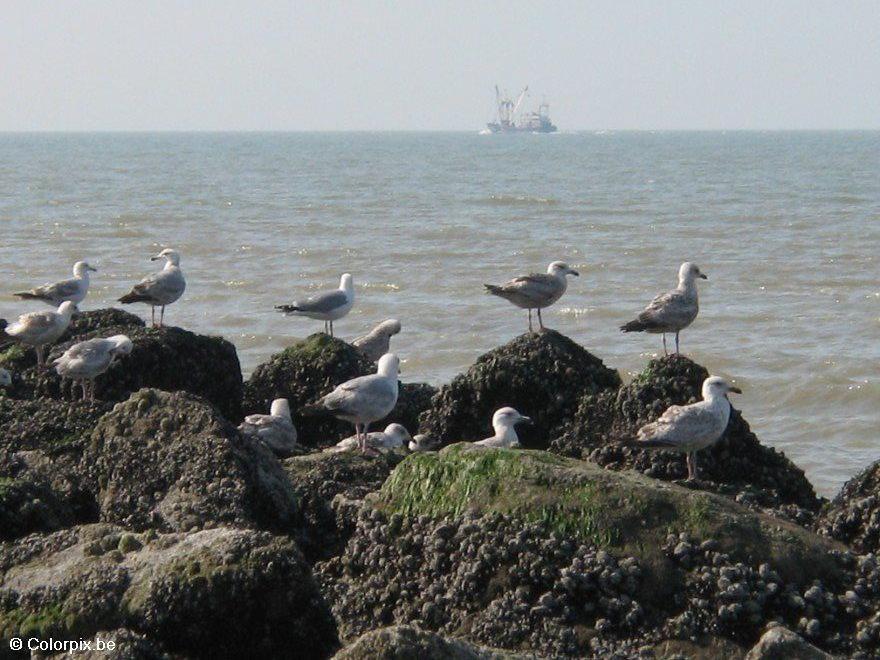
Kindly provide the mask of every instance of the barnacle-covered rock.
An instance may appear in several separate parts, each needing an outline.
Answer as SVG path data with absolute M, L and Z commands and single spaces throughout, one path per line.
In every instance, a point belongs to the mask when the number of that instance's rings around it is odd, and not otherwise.
M 782 626 L 774 626 L 763 635 L 758 642 L 747 654 L 745 660 L 784 660 L 794 658 L 801 660 L 833 660 L 832 656 L 805 641 L 802 637 Z
M 260 531 L 219 528 L 184 534 L 131 533 L 110 525 L 99 524 L 73 528 L 45 536 L 36 535 L 0 547 L 0 644 L 7 650 L 11 637 L 68 639 L 91 638 L 100 630 L 110 630 L 123 626 L 158 643 L 169 652 L 190 657 L 283 657 L 296 648 L 297 658 L 326 658 L 338 647 L 335 626 L 315 584 L 308 565 L 292 541 Z
M 96 380 L 96 397 L 108 401 L 124 401 L 132 392 L 148 387 L 171 391 L 187 391 L 209 400 L 232 422 L 241 419 L 242 375 L 235 347 L 223 338 L 198 335 L 176 327 L 146 328 L 140 319 L 121 310 L 103 309 L 83 313 L 75 317 L 66 333 L 50 350 L 49 361 L 59 356 L 73 344 L 93 338 L 122 334 L 129 336 L 133 343 L 132 353 L 117 360 L 108 371 Z M 63 383 L 54 370 L 36 368 L 34 352 L 13 345 L 0 359 L 16 375 L 12 396 L 19 398 L 45 397 L 71 399 L 80 398 L 80 391 L 69 383 Z
M 823 509 L 816 523 L 816 529 L 821 533 L 853 546 L 857 551 L 875 553 L 880 552 L 880 461 L 877 461 L 847 482 L 836 497 Z
M 227 524 L 286 530 L 296 523 L 298 510 L 295 494 L 279 462 L 264 445 L 247 441 L 211 405 L 195 396 L 184 392 L 169 393 L 147 388 L 136 393 L 127 401 L 119 404 L 99 421 L 83 453 L 82 469 L 99 505 L 101 520 L 120 524 L 135 530 L 152 529 L 183 531 Z
M 632 441 L 641 426 L 656 419 L 671 405 L 683 405 L 701 400 L 701 384 L 709 374 L 706 369 L 683 356 L 675 355 L 651 361 L 644 371 L 623 387 L 584 397 L 562 433 L 551 444 L 551 450 L 562 455 L 584 458 L 612 469 L 634 469 L 654 478 L 672 480 L 684 478 L 687 473 L 684 455 L 667 451 L 645 450 L 625 445 L 624 441 Z M 817 510 L 821 503 L 803 472 L 779 451 L 761 444 L 739 411 L 734 408 L 727 430 L 717 444 L 699 454 L 700 475 L 706 486 L 742 501 L 770 508 L 794 505 L 809 512 Z
M 468 371 L 441 388 L 433 400 L 430 408 L 422 417 L 420 431 L 445 444 L 466 440 L 479 440 L 492 434 L 491 417 L 499 407 L 512 406 L 535 422 L 532 426 L 521 426 L 517 429 L 522 446 L 544 448 L 564 421 L 573 414 L 582 396 L 616 389 L 621 385 L 617 372 L 606 367 L 602 361 L 568 338 L 553 330 L 521 335 L 509 343 L 482 355 Z
M 365 634 L 336 654 L 332 660 L 365 660 L 388 659 L 461 660 L 527 660 L 535 657 L 506 652 L 501 652 L 471 644 L 452 637 L 447 637 L 409 625 L 398 625 L 371 631 Z

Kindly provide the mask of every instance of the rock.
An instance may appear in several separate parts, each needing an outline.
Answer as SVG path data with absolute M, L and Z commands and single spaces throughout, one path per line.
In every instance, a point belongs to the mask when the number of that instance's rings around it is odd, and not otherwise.
M 635 439 L 638 428 L 656 419 L 671 405 L 683 405 L 700 400 L 701 383 L 709 375 L 706 369 L 683 356 L 671 356 L 650 361 L 646 369 L 625 386 L 584 397 L 561 435 L 552 441 L 551 450 L 566 456 L 581 457 L 613 469 L 630 468 L 659 479 L 671 480 L 684 478 L 687 473 L 684 455 L 671 452 L 638 449 L 622 445 L 622 441 Z M 803 472 L 781 453 L 772 448 L 761 445 L 740 412 L 734 409 L 726 432 L 715 446 L 699 453 L 700 478 L 709 489 L 766 507 L 791 505 L 811 511 L 817 510 L 821 503 Z
M 147 389 L 138 392 L 100 420 L 83 453 L 81 469 L 98 502 L 101 521 L 117 523 L 135 530 L 152 528 L 165 531 L 184 531 L 220 525 L 237 525 L 284 531 L 291 529 L 297 520 L 298 509 L 294 492 L 279 462 L 265 446 L 247 440 L 208 403 L 187 392 L 170 393 Z
M 75 343 L 96 337 L 125 334 L 132 339 L 134 346 L 132 353 L 117 361 L 107 372 L 97 379 L 96 398 L 113 402 L 126 400 L 132 392 L 148 387 L 171 391 L 184 390 L 210 400 L 231 422 L 242 419 L 241 404 L 243 386 L 240 366 L 235 347 L 223 338 L 202 336 L 176 327 L 146 328 L 140 319 L 120 310 L 105 309 L 81 314 L 75 318 L 67 332 L 48 354 L 50 362 Z M 32 350 L 24 351 L 16 346 L 8 350 L 0 361 L 9 365 L 18 377 L 12 395 L 21 398 L 47 397 L 71 399 L 80 398 L 79 388 L 70 389 L 70 382 L 64 385 L 53 369 L 37 369 Z
M 511 406 L 534 420 L 534 426 L 521 426 L 517 430 L 523 446 L 545 448 L 558 427 L 573 414 L 582 396 L 619 388 L 620 382 L 618 374 L 576 343 L 554 330 L 545 331 L 521 335 L 509 343 L 481 356 L 469 370 L 441 388 L 433 400 L 430 408 L 422 417 L 420 431 L 446 444 L 466 440 L 480 440 L 492 434 L 491 417 L 499 407 Z
M 304 528 L 299 539 L 300 546 L 307 557 L 314 561 L 335 556 L 344 548 L 355 526 L 356 516 L 360 503 L 367 494 L 378 490 L 394 468 L 405 456 L 403 451 L 385 453 L 375 456 L 366 456 L 359 452 L 326 453 L 318 452 L 290 458 L 284 461 L 284 468 L 295 491 L 304 521 Z
M 93 638 L 99 631 L 124 627 L 155 642 L 170 653 L 198 657 L 282 657 L 297 648 L 298 658 L 327 658 L 338 646 L 334 624 L 315 584 L 308 565 L 292 541 L 265 532 L 220 528 L 185 534 L 134 534 L 109 525 L 99 524 L 68 529 L 48 536 L 31 536 L 0 548 L 0 642 L 5 650 L 13 636 L 65 639 Z
M 245 385 L 243 407 L 245 414 L 266 413 L 275 398 L 288 398 L 300 443 L 308 447 L 320 447 L 329 446 L 352 433 L 352 425 L 329 416 L 303 416 L 298 413 L 304 406 L 312 404 L 340 384 L 350 379 L 376 372 L 376 367 L 355 348 L 343 341 L 322 333 L 316 333 L 272 356 L 269 362 L 259 365 Z M 372 425 L 371 430 L 380 430 L 393 421 L 401 423 L 414 435 L 419 416 L 430 403 L 435 388 L 425 384 L 401 384 L 397 407 L 389 417 Z
M 50 454 L 73 452 L 80 450 L 84 440 L 94 428 L 98 419 L 111 409 L 112 405 L 105 402 L 60 401 L 47 398 L 23 400 L 0 397 L 0 453 L 39 449 Z
M 816 523 L 816 529 L 821 533 L 850 545 L 859 552 L 880 552 L 880 461 L 877 461 L 848 481 L 834 499 L 821 511 Z
M 815 647 L 793 632 L 782 626 L 776 626 L 771 628 L 763 635 L 755 646 L 746 654 L 746 660 L 833 660 L 832 656 Z
M 51 488 L 41 483 L 33 483 L 26 480 L 0 476 L 0 541 L 8 541 L 31 533 L 55 531 L 73 523 L 76 517 L 71 509 Z
M 111 631 L 98 631 L 93 639 L 88 641 L 92 642 L 92 648 L 78 651 L 74 654 L 77 660 L 179 660 L 179 656 L 169 654 L 156 642 L 127 628 L 118 628 Z M 43 655 L 38 652 L 32 655 L 32 660 L 40 660 L 59 657 L 55 655 Z M 100 649 L 96 646 L 99 639 L 104 646 Z
M 534 656 L 501 652 L 478 646 L 453 638 L 449 638 L 408 625 L 398 625 L 371 631 L 365 634 L 336 654 L 332 660 L 374 660 L 381 659 L 420 660 L 525 660 Z

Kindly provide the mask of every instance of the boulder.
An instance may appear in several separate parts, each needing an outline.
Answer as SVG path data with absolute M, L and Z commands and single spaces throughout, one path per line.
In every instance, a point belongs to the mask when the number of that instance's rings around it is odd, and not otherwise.
M 709 374 L 706 369 L 683 356 L 674 355 L 651 361 L 644 371 L 623 387 L 584 397 L 563 431 L 551 444 L 551 450 L 562 455 L 583 458 L 613 469 L 634 469 L 654 478 L 669 480 L 683 479 L 687 474 L 685 456 L 674 452 L 638 449 L 622 443 L 633 440 L 641 426 L 656 419 L 671 405 L 683 405 L 701 400 L 701 384 Z M 734 409 L 726 432 L 715 446 L 699 453 L 700 477 L 715 491 L 769 508 L 793 504 L 810 512 L 817 510 L 821 503 L 803 472 L 779 451 L 761 444 L 739 411 Z
M 47 536 L 36 535 L 0 547 L 0 642 L 5 650 L 12 636 L 67 639 L 93 638 L 99 631 L 124 627 L 138 635 L 143 635 L 171 653 L 194 657 L 283 657 L 295 648 L 299 658 L 327 658 L 338 646 L 335 627 L 307 564 L 292 541 L 260 531 L 220 528 L 184 534 L 131 533 L 110 525 L 99 524 L 72 528 Z
M 880 461 L 877 461 L 847 482 L 835 498 L 821 511 L 816 523 L 816 529 L 821 533 L 848 544 L 858 551 L 876 553 L 880 552 Z
M 304 554 L 312 561 L 325 559 L 337 555 L 345 546 L 355 526 L 357 512 L 363 499 L 367 494 L 378 490 L 394 468 L 405 456 L 404 451 L 396 451 L 368 457 L 360 452 L 343 452 L 339 453 L 317 452 L 290 458 L 284 461 L 284 468 L 295 491 L 302 514 L 304 524 L 299 541 Z
M 398 625 L 371 631 L 366 633 L 334 656 L 333 660 L 374 660 L 381 659 L 420 660 L 525 660 L 534 656 L 503 652 L 477 646 L 458 639 L 447 637 L 409 625 Z
M 7 541 L 36 532 L 48 532 L 60 529 L 73 523 L 76 517 L 70 506 L 44 483 L 36 483 L 23 479 L 0 476 L 0 541 Z
M 518 427 L 520 442 L 527 447 L 545 448 L 560 426 L 572 415 L 583 396 L 616 389 L 621 385 L 617 372 L 604 366 L 602 361 L 568 338 L 553 330 L 539 332 L 521 335 L 509 343 L 482 355 L 468 371 L 441 388 L 422 417 L 420 431 L 445 444 L 466 440 L 475 441 L 492 435 L 491 420 L 493 413 L 500 407 L 511 406 L 533 419 L 534 425 Z
M 242 525 L 284 531 L 289 530 L 299 517 L 296 496 L 279 462 L 265 445 L 248 441 L 206 401 L 186 392 L 169 393 L 146 388 L 136 393 L 128 401 L 119 404 L 99 421 L 84 450 L 81 469 L 85 476 L 84 482 L 93 489 L 102 521 L 117 523 L 134 530 L 153 528 L 165 531 L 184 531 L 220 525 Z
M 120 359 L 96 381 L 96 398 L 108 401 L 124 401 L 132 392 L 148 387 L 171 391 L 187 391 L 209 400 L 231 421 L 241 420 L 242 375 L 235 347 L 223 338 L 203 336 L 176 327 L 146 328 L 140 319 L 121 310 L 104 309 L 77 315 L 66 333 L 52 348 L 49 354 L 49 361 L 59 356 L 71 345 L 92 338 L 126 333 L 134 344 L 133 353 Z M 75 399 L 80 397 L 79 388 L 71 388 L 70 383 L 63 383 L 53 369 L 36 368 L 34 352 L 14 345 L 0 358 L 0 362 L 16 374 L 12 396 L 31 398 L 41 396 L 55 398 Z
M 816 587 L 832 603 L 858 580 L 841 557 L 845 548 L 793 524 L 748 509 L 716 494 L 688 489 L 631 472 L 616 472 L 585 462 L 533 450 L 483 449 L 462 442 L 435 453 L 412 454 L 397 466 L 379 491 L 366 497 L 346 551 L 318 566 L 344 641 L 349 641 L 378 625 L 411 624 L 480 645 L 558 657 L 606 657 L 616 652 L 628 658 L 660 640 L 705 638 L 718 632 L 738 648 L 755 642 L 764 623 L 777 617 L 796 622 L 805 615 L 801 595 Z M 829 631 L 822 643 L 832 644 L 842 629 L 852 634 L 856 617 L 842 617 L 839 609 L 811 610 Z M 723 640 L 706 648 L 724 648 Z
M 268 362 L 258 366 L 245 384 L 243 407 L 245 414 L 266 413 L 276 397 L 288 399 L 298 433 L 298 442 L 308 447 L 328 447 L 353 433 L 352 425 L 328 415 L 300 415 L 299 411 L 322 397 L 347 380 L 376 372 L 376 367 L 358 349 L 343 341 L 322 333 L 316 333 L 272 356 Z M 402 423 L 414 436 L 420 414 L 428 407 L 435 390 L 429 384 L 400 384 L 398 404 L 393 412 L 385 419 L 373 424 L 370 430 L 380 430 L 392 422 Z
M 764 633 L 758 642 L 747 654 L 745 660 L 834 660 L 832 656 L 805 641 L 802 637 L 782 626 L 774 626 Z

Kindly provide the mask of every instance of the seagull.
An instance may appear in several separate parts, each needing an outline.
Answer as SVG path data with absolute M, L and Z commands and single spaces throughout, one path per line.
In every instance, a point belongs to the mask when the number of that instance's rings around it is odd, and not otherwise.
M 381 432 L 374 432 L 367 434 L 367 444 L 369 450 L 387 451 L 406 446 L 414 441 L 404 426 L 398 423 L 391 423 Z M 359 439 L 355 436 L 351 436 L 342 440 L 334 446 L 323 450 L 329 453 L 340 453 L 356 450 L 359 446 Z
M 40 286 L 29 291 L 13 293 L 13 295 L 26 300 L 38 300 L 57 308 L 62 302 L 69 301 L 77 305 L 83 301 L 87 294 L 89 286 L 89 272 L 96 272 L 98 270 L 84 261 L 77 261 L 73 268 L 74 278 Z
M 390 350 L 390 338 L 401 331 L 401 323 L 395 319 L 389 319 L 380 323 L 367 334 L 352 341 L 352 345 L 360 350 L 370 360 L 374 362 Z
M 624 332 L 636 332 L 663 333 L 664 354 L 668 355 L 666 344 L 666 333 L 675 333 L 676 353 L 679 354 L 679 332 L 693 322 L 699 312 L 696 279 L 708 279 L 696 264 L 686 262 L 680 265 L 678 286 L 673 290 L 655 297 L 636 319 L 619 327 Z
M 521 423 L 530 423 L 533 421 L 528 417 L 521 415 L 518 411 L 511 407 L 503 407 L 495 412 L 492 419 L 492 425 L 495 432 L 494 436 L 472 443 L 483 447 L 504 448 L 513 448 L 521 446 L 515 428 L 516 424 Z
M 728 424 L 731 408 L 727 395 L 731 392 L 741 394 L 741 389 L 731 385 L 721 377 L 710 376 L 702 384 L 702 401 L 684 406 L 671 406 L 655 421 L 644 426 L 638 430 L 637 440 L 631 444 L 636 447 L 667 449 L 687 454 L 688 480 L 698 479 L 696 452 L 712 445 L 722 436 Z
M 356 437 L 362 452 L 367 453 L 367 436 L 369 424 L 384 418 L 394 409 L 398 396 L 399 359 L 394 353 L 387 353 L 381 357 L 378 363 L 378 373 L 352 379 L 340 385 L 310 408 L 330 413 L 337 418 L 355 424 Z
M 419 452 L 432 451 L 438 448 L 440 443 L 435 439 L 426 434 L 416 434 L 409 443 L 408 447 L 411 452 Z
M 569 267 L 565 262 L 556 261 L 549 264 L 546 274 L 533 274 L 515 278 L 500 286 L 485 284 L 487 292 L 507 300 L 519 307 L 528 309 L 529 317 L 529 330 L 532 331 L 532 309 L 536 309 L 540 328 L 544 329 L 541 314 L 541 309 L 552 305 L 565 293 L 567 286 L 567 275 L 579 276 L 578 272 Z
M 151 305 L 152 311 L 152 327 L 157 327 L 155 317 L 155 308 L 160 305 L 161 311 L 158 327 L 163 327 L 165 306 L 177 301 L 182 295 L 186 287 L 186 282 L 179 265 L 180 261 L 180 254 L 174 249 L 163 249 L 159 254 L 150 258 L 153 262 L 164 258 L 166 262 L 164 268 L 159 272 L 146 277 L 133 287 L 129 293 L 119 298 L 119 302 L 126 304 L 141 302 Z
M 5 329 L 6 334 L 16 341 L 26 345 L 35 347 L 38 365 L 45 366 L 45 360 L 44 347 L 58 340 L 68 328 L 72 314 L 77 309 L 72 301 L 63 301 L 56 311 L 35 312 L 21 315 L 17 321 L 8 325 Z
M 116 335 L 108 338 L 95 338 L 74 344 L 52 363 L 57 373 L 63 378 L 68 378 L 81 381 L 83 399 L 95 400 L 95 379 L 108 370 L 117 357 L 129 355 L 133 348 L 132 341 L 125 335 Z
M 247 416 L 244 421 L 238 428 L 242 435 L 254 440 L 261 440 L 276 454 L 282 456 L 289 456 L 297 446 L 297 432 L 292 420 L 289 404 L 287 398 L 278 398 L 272 402 L 269 415 L 257 414 Z
M 288 315 L 301 316 L 325 321 L 325 332 L 333 337 L 333 322 L 347 315 L 353 306 L 354 301 L 353 280 L 350 274 L 346 273 L 341 276 L 339 288 L 332 291 L 321 292 L 290 304 L 276 306 L 276 309 Z

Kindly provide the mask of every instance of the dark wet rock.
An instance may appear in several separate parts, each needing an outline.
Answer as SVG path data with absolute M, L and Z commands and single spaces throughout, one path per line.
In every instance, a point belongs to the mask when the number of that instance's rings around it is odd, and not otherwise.
M 107 372 L 97 379 L 96 395 L 98 399 L 112 402 L 125 400 L 132 392 L 148 387 L 171 391 L 187 391 L 209 400 L 231 421 L 241 420 L 242 375 L 235 347 L 223 338 L 198 335 L 176 327 L 146 328 L 141 320 L 121 310 L 103 309 L 83 313 L 76 318 L 60 341 L 53 346 L 49 354 L 49 361 L 59 356 L 73 344 L 89 339 L 120 334 L 127 334 L 135 344 L 132 353 L 118 360 Z M 16 375 L 15 386 L 11 394 L 18 398 L 44 397 L 74 399 L 81 397 L 80 389 L 62 381 L 53 370 L 36 368 L 33 350 L 25 350 L 13 345 L 0 359 Z
M 157 642 L 126 628 L 118 628 L 111 631 L 98 631 L 94 636 L 92 648 L 76 652 L 74 656 L 79 660 L 182 660 L 182 656 L 178 654 L 169 654 Z M 59 656 L 46 656 L 36 653 L 31 660 L 41 660 Z M 100 639 L 105 646 L 99 650 L 96 643 Z
M 124 627 L 155 642 L 168 652 L 191 657 L 284 657 L 294 648 L 302 658 L 326 658 L 338 647 L 335 626 L 315 584 L 308 565 L 292 541 L 265 532 L 220 528 L 185 534 L 134 534 L 109 525 L 100 524 L 69 529 L 47 536 L 36 535 L 0 547 L 0 643 L 5 650 L 13 636 L 65 639 L 93 638 L 98 631 Z
M 782 626 L 775 626 L 766 632 L 752 649 L 747 654 L 745 660 L 789 660 L 793 659 L 802 660 L 832 660 L 832 656 L 805 641 L 802 637 Z
M 376 372 L 376 366 L 350 344 L 322 333 L 316 333 L 272 356 L 268 362 L 258 366 L 245 384 L 243 408 L 245 414 L 264 413 L 269 410 L 272 400 L 279 398 L 288 399 L 298 433 L 299 443 L 309 447 L 322 447 L 334 444 L 340 439 L 352 434 L 352 425 L 327 415 L 300 416 L 299 411 L 329 393 L 338 385 L 350 379 Z M 389 417 L 372 425 L 371 430 L 380 430 L 393 421 L 401 423 L 414 435 L 419 416 L 429 405 L 435 389 L 429 385 L 415 383 L 400 385 L 398 405 Z
M 75 516 L 68 504 L 64 501 L 47 485 L 26 480 L 0 476 L 0 541 L 7 541 L 36 532 L 49 532 L 74 523 Z
M 640 449 L 626 446 L 622 442 L 634 439 L 640 426 L 657 419 L 670 405 L 683 405 L 701 400 L 701 383 L 709 375 L 706 369 L 683 356 L 671 356 L 651 361 L 646 369 L 628 384 L 617 390 L 584 397 L 562 433 L 551 443 L 551 450 L 563 455 L 587 459 L 610 469 L 634 469 L 657 479 L 672 480 L 686 478 L 687 472 L 684 455 L 673 452 Z M 788 518 L 808 518 L 822 504 L 803 472 L 779 451 L 761 444 L 739 411 L 734 409 L 726 432 L 715 446 L 699 453 L 700 478 L 705 483 L 696 485 L 736 498 L 743 504 L 772 508 L 793 505 L 797 509 L 779 511 Z
M 85 483 L 94 489 L 102 521 L 117 523 L 136 530 L 151 528 L 167 531 L 184 531 L 220 525 L 243 525 L 285 531 L 295 524 L 298 510 L 295 494 L 279 462 L 265 445 L 248 441 L 208 403 L 191 394 L 183 392 L 170 393 L 149 389 L 139 391 L 100 420 L 83 453 L 82 470 L 86 476 Z
M 574 412 L 582 396 L 618 389 L 620 382 L 617 372 L 606 367 L 602 361 L 568 338 L 553 330 L 521 335 L 509 343 L 482 355 L 468 371 L 441 388 L 434 398 L 430 409 L 422 416 L 420 431 L 446 444 L 466 440 L 478 440 L 492 435 L 491 420 L 493 413 L 500 407 L 511 406 L 534 420 L 534 426 L 518 426 L 519 437 L 523 446 L 545 448 L 557 430 Z
M 374 456 L 366 456 L 359 452 L 344 452 L 338 453 L 316 452 L 309 454 L 290 458 L 284 461 L 284 468 L 289 478 L 297 497 L 304 523 L 300 538 L 300 545 L 305 555 L 312 560 L 326 559 L 340 553 L 353 532 L 361 502 L 367 494 L 378 490 L 405 454 L 401 452 L 389 452 Z
M 816 523 L 816 529 L 821 533 L 848 544 L 860 552 L 880 552 L 880 461 L 877 461 L 847 482 L 836 497 L 822 510 Z
M 111 409 L 112 405 L 106 402 L 61 401 L 47 398 L 25 400 L 0 397 L 0 453 L 37 449 L 54 454 L 81 450 L 84 441 L 95 427 L 98 419 Z
M 535 657 L 506 652 L 498 651 L 474 645 L 458 639 L 447 637 L 409 625 L 398 625 L 368 632 L 340 651 L 334 656 L 334 660 L 375 660 L 379 659 L 394 660 L 523 660 Z

